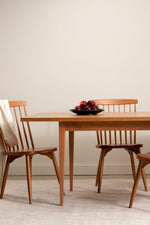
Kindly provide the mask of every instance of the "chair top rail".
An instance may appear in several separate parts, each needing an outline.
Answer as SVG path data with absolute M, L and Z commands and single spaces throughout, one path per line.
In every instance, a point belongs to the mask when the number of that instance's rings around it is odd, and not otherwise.
M 12 107 L 26 106 L 27 104 L 27 102 L 25 101 L 9 101 L 9 106 Z
M 138 100 L 136 99 L 93 99 L 93 102 L 94 100 L 96 104 L 101 105 L 101 104 L 104 105 L 117 105 L 132 104 L 137 104 L 138 102 Z

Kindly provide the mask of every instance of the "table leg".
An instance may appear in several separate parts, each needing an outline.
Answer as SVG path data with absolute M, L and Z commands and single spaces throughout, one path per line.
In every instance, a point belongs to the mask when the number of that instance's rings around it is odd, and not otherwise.
M 73 171 L 74 157 L 74 131 L 69 131 L 69 161 L 70 175 L 70 191 L 73 191 Z
M 59 126 L 59 158 L 60 174 L 60 206 L 63 206 L 64 188 L 64 168 L 65 152 L 65 128 L 60 121 Z

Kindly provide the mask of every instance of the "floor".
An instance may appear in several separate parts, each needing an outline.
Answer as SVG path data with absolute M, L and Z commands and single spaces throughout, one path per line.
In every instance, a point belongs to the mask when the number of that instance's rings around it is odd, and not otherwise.
M 10 176 L 7 183 L 4 198 L 0 200 L 0 224 L 5 225 L 80 225 L 130 225 L 150 225 L 150 193 L 144 191 L 142 180 L 140 181 L 136 197 L 132 209 L 128 208 L 133 183 L 132 176 L 119 176 L 104 176 L 102 187 L 102 192 L 98 194 L 95 185 L 95 176 L 74 176 L 74 192 L 69 192 L 69 180 L 67 176 L 65 178 L 65 188 L 64 205 L 63 207 L 59 206 L 59 186 L 55 176 L 33 176 L 32 188 L 33 198 L 33 205 L 28 204 L 28 194 L 25 176 Z M 148 176 L 148 186 L 150 186 L 150 180 Z
M 104 174 L 103 179 L 132 179 L 132 175 L 105 175 Z M 55 174 L 54 176 L 46 176 L 40 175 L 42 176 L 37 175 L 39 176 L 32 176 L 32 180 L 55 180 L 56 178 Z M 86 175 L 81 176 L 77 175 L 74 175 L 74 180 L 87 179 L 95 179 L 95 176 L 93 175 L 87 176 L 89 175 L 84 176 Z M 11 176 L 13 175 L 7 177 L 9 178 L 7 179 L 12 180 L 23 180 L 25 179 L 26 181 L 26 176 Z M 65 180 L 69 180 L 69 176 L 65 176 Z M 150 179 L 150 175 L 145 176 L 149 179 Z

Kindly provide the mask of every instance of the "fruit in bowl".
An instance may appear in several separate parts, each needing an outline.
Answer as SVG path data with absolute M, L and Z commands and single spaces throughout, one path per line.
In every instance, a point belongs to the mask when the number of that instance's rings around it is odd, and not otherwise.
M 75 110 L 86 110 L 87 111 L 92 110 L 96 111 L 94 110 L 99 110 L 99 106 L 92 100 L 87 101 L 83 100 L 79 103 L 81 104 L 77 106 L 75 106 Z
M 70 111 L 77 114 L 78 115 L 87 115 L 91 114 L 96 115 L 98 113 L 102 112 L 103 110 L 104 109 L 100 109 L 98 105 L 92 100 L 87 101 L 83 100 L 82 100 L 79 105 L 75 106 L 75 108 L 74 109 L 70 109 Z

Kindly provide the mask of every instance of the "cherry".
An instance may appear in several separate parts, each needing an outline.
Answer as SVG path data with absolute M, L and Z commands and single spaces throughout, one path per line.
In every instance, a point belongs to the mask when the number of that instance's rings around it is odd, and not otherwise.
M 79 106 L 77 106 L 76 105 L 75 110 L 81 110 L 81 107 Z
M 83 110 L 91 110 L 91 107 L 87 105 L 85 106 L 84 106 Z
M 94 101 L 90 100 L 89 99 L 88 104 L 91 108 L 95 106 L 96 104 Z
M 90 109 L 94 110 L 98 110 L 99 108 L 96 104 L 95 106 Z
M 80 102 L 80 107 L 83 108 L 87 105 L 87 102 L 84 100 Z

